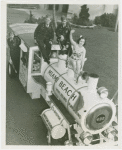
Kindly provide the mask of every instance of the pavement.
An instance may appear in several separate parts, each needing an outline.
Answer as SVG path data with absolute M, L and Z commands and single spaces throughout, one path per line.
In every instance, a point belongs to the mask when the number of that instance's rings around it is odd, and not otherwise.
M 46 136 L 47 130 L 41 119 L 40 115 L 42 111 L 48 107 L 46 103 L 41 99 L 32 100 L 29 95 L 25 92 L 18 78 L 11 79 L 8 75 L 8 65 L 7 67 L 6 86 L 6 145 L 47 145 L 47 141 Z M 7 30 L 9 33 L 10 29 L 8 26 L 9 24 L 18 23 L 22 23 L 29 16 L 26 12 L 13 9 L 8 9 L 7 12 Z M 7 49 L 7 62 L 8 62 L 10 54 L 9 53 L 9 49 Z
M 51 15 L 49 16 L 53 17 L 53 10 L 48 10 L 34 9 L 13 9 L 15 10 L 23 12 L 26 12 L 29 16 L 30 12 L 31 10 L 31 12 L 36 19 L 41 18 L 43 15 L 43 17 L 47 15 Z M 66 16 L 66 13 L 57 12 L 56 10 L 56 20 L 60 20 L 61 16 L 64 15 Z
M 29 95 L 25 92 L 18 78 L 13 79 L 9 78 L 8 74 L 7 72 L 6 89 L 6 144 L 9 145 L 47 145 L 46 134 L 47 131 L 41 119 L 40 114 L 46 107 L 47 109 L 47 104 L 41 99 L 32 100 Z M 112 98 L 118 87 L 118 33 L 113 32 L 109 31 L 106 29 L 98 29 L 94 30 L 88 29 L 81 29 L 75 28 L 76 31 L 74 35 L 74 39 L 77 39 L 81 34 L 85 36 L 86 40 L 86 45 L 85 47 L 87 52 L 86 53 L 87 60 L 84 66 L 84 70 L 89 72 L 92 73 L 97 73 L 100 77 L 98 85 L 98 87 L 105 86 L 109 91 L 109 98 Z M 25 11 L 20 11 L 13 9 L 8 9 L 7 12 L 7 22 L 8 24 L 17 23 L 23 23 L 28 16 L 28 13 Z M 9 58 L 9 49 L 7 49 L 7 62 Z M 45 14 L 45 11 L 40 11 L 40 14 Z M 8 33 L 10 30 L 8 26 L 7 25 Z M 36 14 L 36 12 L 33 13 Z

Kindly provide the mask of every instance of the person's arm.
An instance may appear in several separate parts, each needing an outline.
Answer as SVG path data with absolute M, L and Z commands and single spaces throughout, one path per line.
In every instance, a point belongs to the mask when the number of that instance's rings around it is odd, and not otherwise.
M 70 44 L 70 35 L 71 27 L 69 23 L 69 21 L 67 24 L 68 28 L 68 32 L 66 36 L 67 45 L 68 44 Z
M 72 35 L 75 31 L 76 30 L 71 30 L 70 33 L 70 41 L 73 46 L 76 46 L 77 43 L 74 41 Z
M 61 36 L 60 29 L 61 25 L 59 24 L 57 27 L 55 32 L 56 32 L 57 39 L 58 38 L 62 37 Z
M 51 29 L 51 35 L 50 40 L 53 41 L 54 37 L 54 31 L 52 26 Z
M 54 31 L 52 26 L 49 34 L 49 42 L 52 44 L 54 37 Z
M 34 39 L 36 40 L 38 32 L 39 32 L 41 25 L 40 23 L 35 30 L 34 35 Z

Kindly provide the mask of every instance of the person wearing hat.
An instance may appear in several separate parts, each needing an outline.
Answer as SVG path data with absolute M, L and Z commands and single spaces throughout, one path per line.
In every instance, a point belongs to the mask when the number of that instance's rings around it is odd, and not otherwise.
M 50 61 L 50 57 L 51 47 L 54 36 L 54 31 L 51 23 L 51 19 L 50 16 L 46 15 L 45 20 L 44 22 L 39 24 L 36 29 L 34 33 L 34 38 L 36 43 L 37 42 L 38 45 L 41 53 L 44 59 L 44 61 L 48 63 L 49 65 Z
M 63 16 L 61 18 L 61 23 L 57 26 L 56 31 L 57 40 L 59 43 L 61 47 L 61 51 L 62 49 L 61 54 L 62 52 L 62 55 L 64 50 L 64 53 L 68 53 L 68 51 L 71 47 L 69 46 L 71 46 L 69 36 L 71 28 L 70 24 L 68 23 L 66 18 L 67 17 Z

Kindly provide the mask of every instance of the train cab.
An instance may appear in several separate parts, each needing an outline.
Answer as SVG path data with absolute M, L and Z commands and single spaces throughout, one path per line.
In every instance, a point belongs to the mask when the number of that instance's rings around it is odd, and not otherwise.
M 35 86 L 35 83 L 32 78 L 34 76 L 38 76 L 43 75 L 44 68 L 48 66 L 49 65 L 45 62 L 44 61 L 42 56 L 40 55 L 38 45 L 34 43 L 34 32 L 37 26 L 37 24 L 11 24 L 10 27 L 15 35 L 19 37 L 21 39 L 20 52 L 20 60 L 19 75 L 19 79 L 20 81 L 27 93 L 29 93 L 32 99 L 39 98 L 40 98 L 40 85 L 36 84 Z M 51 64 L 58 61 L 58 55 L 60 48 L 60 47 L 55 40 L 52 45 L 50 57 Z M 12 64 L 12 59 L 10 58 L 9 64 Z M 15 72 L 9 72 L 10 75 Z M 14 63 L 13 65 L 13 69 L 15 69 L 14 67 Z M 11 68 L 10 67 L 9 65 L 9 71 Z

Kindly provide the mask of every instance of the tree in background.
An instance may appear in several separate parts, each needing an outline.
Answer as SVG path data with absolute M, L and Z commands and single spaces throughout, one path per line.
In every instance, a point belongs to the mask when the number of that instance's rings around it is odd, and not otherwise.
M 77 15 L 78 14 L 74 14 L 71 20 L 72 23 L 75 24 L 85 26 L 92 26 L 93 25 L 93 21 L 89 20 L 89 17 L 90 15 L 88 11 L 89 11 L 89 8 L 87 8 L 87 5 L 83 5 L 82 7 L 81 5 L 81 10 L 79 14 L 79 18 Z
M 95 16 L 94 23 L 97 25 L 101 24 L 101 20 L 100 16 L 97 16 L 96 18 Z
M 90 14 L 89 13 L 89 8 L 87 8 L 87 5 L 83 5 L 82 7 L 81 5 L 81 11 L 80 11 L 78 20 L 76 22 L 76 24 L 86 26 L 91 26 L 92 24 L 92 23 L 89 19 Z M 77 19 L 76 17 L 74 18 Z
M 32 23 L 33 24 L 38 23 L 38 21 L 34 16 L 32 13 L 31 9 L 30 12 L 29 17 L 23 22 L 26 23 Z
M 89 21 L 89 17 L 90 15 L 88 11 L 89 11 L 89 8 L 87 8 L 87 5 L 83 5 L 82 7 L 81 5 L 81 10 L 79 14 L 79 19 L 83 21 L 81 22 L 88 21 Z

